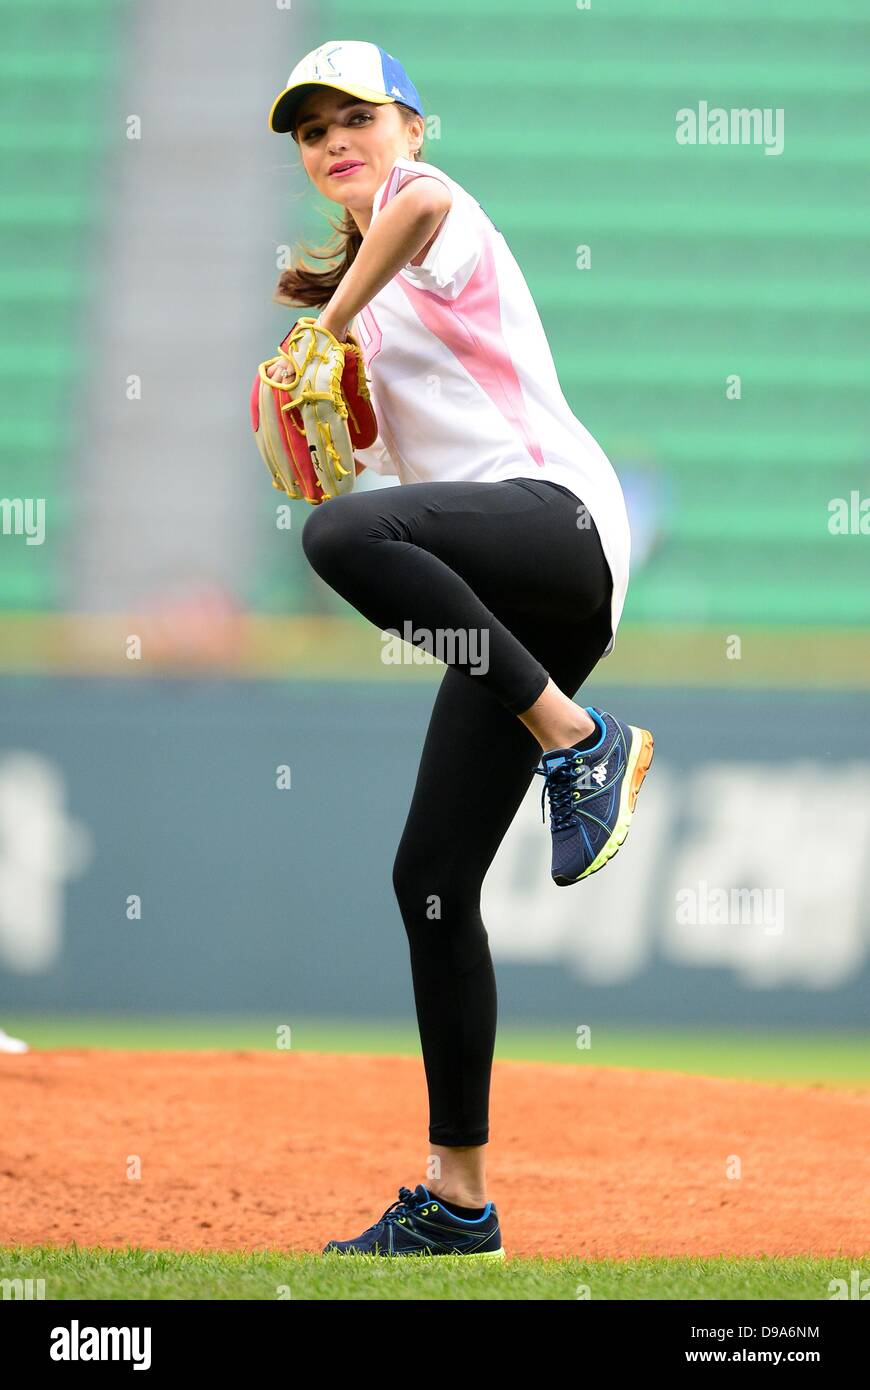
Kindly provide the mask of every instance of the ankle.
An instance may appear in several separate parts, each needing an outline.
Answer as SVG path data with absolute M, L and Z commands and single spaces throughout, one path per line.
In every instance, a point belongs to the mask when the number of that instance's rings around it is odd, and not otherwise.
M 472 1209 L 485 1208 L 488 1200 L 483 1193 L 447 1187 L 437 1189 L 430 1183 L 428 1189 L 433 1197 L 446 1203 Z
M 558 748 L 570 748 L 575 744 L 583 741 L 600 732 L 598 726 L 591 717 L 587 715 L 584 720 L 569 721 L 564 724 L 548 729 L 546 735 L 541 734 L 538 739 L 544 752 L 548 752 Z

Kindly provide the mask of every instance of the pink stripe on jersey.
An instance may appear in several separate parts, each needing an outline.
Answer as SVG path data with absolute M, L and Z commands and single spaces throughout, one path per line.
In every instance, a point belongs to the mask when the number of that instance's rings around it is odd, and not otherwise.
M 527 416 L 518 377 L 502 331 L 498 283 L 492 246 L 488 236 L 483 234 L 483 247 L 481 257 L 468 283 L 455 300 L 447 301 L 431 292 L 412 285 L 400 272 L 393 279 L 401 288 L 424 325 L 453 353 L 522 438 L 529 455 L 541 467 L 546 466 L 542 451 Z

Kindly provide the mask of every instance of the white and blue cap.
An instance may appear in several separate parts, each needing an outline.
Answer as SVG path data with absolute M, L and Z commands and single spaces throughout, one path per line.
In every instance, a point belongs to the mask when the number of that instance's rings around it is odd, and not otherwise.
M 276 97 L 269 115 L 269 129 L 279 133 L 292 132 L 297 108 L 311 87 L 331 87 L 373 103 L 401 102 L 423 116 L 422 101 L 401 63 L 378 45 L 362 41 L 334 41 L 325 43 L 308 54 L 295 66 L 288 79 L 285 89 Z

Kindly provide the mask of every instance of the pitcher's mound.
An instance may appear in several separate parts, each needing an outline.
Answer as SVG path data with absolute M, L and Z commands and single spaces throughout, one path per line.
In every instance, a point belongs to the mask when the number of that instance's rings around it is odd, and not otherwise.
M 0 1227 L 5 1242 L 180 1248 L 320 1250 L 328 1239 L 351 1237 L 373 1222 L 404 1187 L 426 1180 L 427 1108 L 422 1061 L 413 1058 L 280 1052 L 142 1053 L 83 1049 L 0 1057 Z M 499 1061 L 494 1066 L 488 1170 L 490 1195 L 498 1204 L 508 1256 L 777 1255 L 865 1256 L 870 1249 L 869 1091 L 752 1083 L 657 1072 Z

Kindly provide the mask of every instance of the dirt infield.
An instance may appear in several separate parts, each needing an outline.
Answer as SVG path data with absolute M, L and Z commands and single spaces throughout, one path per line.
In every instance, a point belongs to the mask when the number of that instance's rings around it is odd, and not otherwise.
M 0 1057 L 0 1243 L 137 1245 L 175 1249 L 320 1250 L 327 1239 L 357 1234 L 396 1198 L 398 1187 L 424 1180 L 427 1143 L 425 1089 L 421 1062 L 413 1058 L 253 1052 L 142 1053 L 83 1049 Z M 626 1258 L 639 1255 L 790 1254 L 865 1256 L 870 1249 L 870 1091 L 751 1083 L 669 1073 L 503 1061 L 494 1067 L 489 1155 L 490 1195 L 499 1205 L 507 1254 Z M 127 1176 L 136 1156 L 141 1160 L 141 1178 Z

